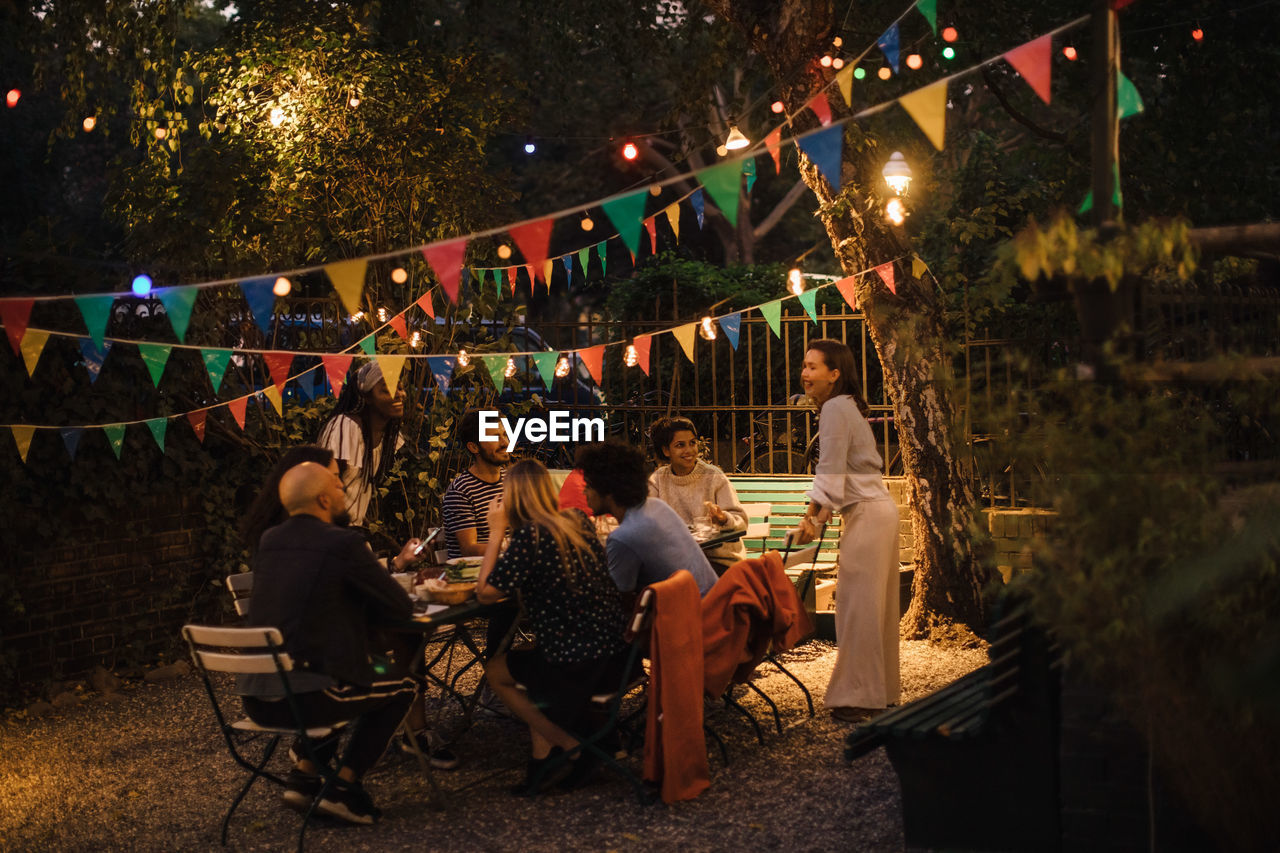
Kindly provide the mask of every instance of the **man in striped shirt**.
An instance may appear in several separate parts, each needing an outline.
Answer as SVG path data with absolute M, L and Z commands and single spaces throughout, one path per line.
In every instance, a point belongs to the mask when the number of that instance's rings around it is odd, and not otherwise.
M 493 499 L 501 494 L 503 469 L 511 458 L 507 448 L 508 438 L 504 428 L 499 424 L 497 441 L 480 442 L 479 438 L 480 410 L 469 410 L 463 415 L 457 435 L 472 455 L 472 464 L 452 479 L 443 497 L 443 521 L 447 551 L 450 558 L 469 556 L 483 556 L 490 534 L 487 522 L 487 509 Z M 502 536 L 505 531 L 497 531 L 495 535 Z

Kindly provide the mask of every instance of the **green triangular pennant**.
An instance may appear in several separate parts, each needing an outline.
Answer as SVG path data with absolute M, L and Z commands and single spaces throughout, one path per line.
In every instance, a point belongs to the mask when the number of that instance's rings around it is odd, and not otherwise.
M 536 353 L 531 356 L 536 366 L 545 388 L 551 389 L 553 384 L 555 367 L 558 361 L 558 353 L 553 351 Z
M 798 299 L 811 319 L 812 322 L 817 323 L 816 306 L 816 300 L 817 290 L 807 290 L 798 294 Z
M 167 345 L 141 343 L 137 345 L 141 356 L 153 380 L 153 384 L 158 387 L 159 383 L 172 348 Z
M 607 241 L 603 241 L 595 245 L 597 255 L 601 268 L 602 277 L 606 275 L 607 269 Z
M 194 287 L 177 287 L 159 289 L 154 293 L 164 306 L 170 322 L 179 341 L 184 342 L 195 300 L 198 294 L 198 289 Z
M 100 295 L 75 297 L 74 300 L 81 312 L 88 332 L 98 349 L 102 349 L 103 340 L 115 297 L 109 294 Z
M 168 421 L 168 417 L 160 417 L 147 420 L 145 422 L 162 453 L 165 451 L 165 437 Z
M 699 180 L 731 225 L 736 226 L 741 186 L 742 164 L 735 160 L 718 164 L 699 173 Z
M 781 299 L 777 299 L 759 306 L 760 311 L 767 321 L 770 328 L 776 337 L 780 337 Z
M 1144 111 L 1144 105 L 1141 97 L 1131 80 L 1121 72 L 1117 72 L 1117 106 L 1118 120 Z
M 622 197 L 603 202 L 601 206 L 617 230 L 624 243 L 633 255 L 637 254 L 640 243 L 640 235 L 646 199 L 649 194 L 648 189 L 643 189 Z
M 232 354 L 232 350 L 218 349 L 203 349 L 201 354 L 210 377 L 214 393 L 218 393 Z
M 110 424 L 102 427 L 112 449 L 118 460 L 121 458 L 122 448 L 125 435 L 125 424 Z
M 916 7 L 919 12 L 926 18 L 935 36 L 937 35 L 936 6 L 936 0 L 917 0 Z
M 366 355 L 372 357 L 375 353 L 375 335 L 371 333 L 359 341 L 359 345 L 365 354 Z
M 579 261 L 583 271 L 584 280 L 588 275 L 588 267 L 590 255 L 590 245 L 581 249 L 578 253 L 579 257 Z
M 508 356 L 500 354 L 498 355 L 485 355 L 480 357 L 485 366 L 496 389 L 502 391 L 504 384 L 504 375 Z

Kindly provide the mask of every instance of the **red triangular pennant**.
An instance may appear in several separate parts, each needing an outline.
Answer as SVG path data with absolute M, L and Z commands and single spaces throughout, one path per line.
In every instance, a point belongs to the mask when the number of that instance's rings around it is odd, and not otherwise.
M 466 237 L 426 247 L 421 250 L 424 256 L 451 301 L 457 303 L 459 282 L 467 244 Z
M 638 359 L 637 364 L 647 376 L 649 375 L 650 361 L 651 335 L 642 335 L 636 337 L 633 342 Z
M 388 321 L 388 325 L 392 327 L 402 339 L 409 340 L 409 335 L 405 318 L 402 313 L 391 317 Z
M 651 254 L 657 254 L 656 220 L 656 216 L 643 219 L 643 224 L 650 237 L 651 243 Z
M 832 117 L 830 106 L 825 92 L 819 92 L 807 105 L 817 116 L 824 127 L 830 124 Z
M 264 354 L 264 359 L 273 382 L 277 390 L 283 393 L 284 386 L 288 379 L 294 356 L 291 352 L 272 351 Z
M 0 300 L 0 320 L 2 320 L 11 345 L 16 355 L 21 355 L 21 342 L 27 328 L 34 299 L 13 299 L 11 300 Z
M 334 354 L 321 356 L 328 381 L 335 397 L 340 396 L 347 373 L 353 360 L 353 356 L 349 355 Z
M 856 276 L 851 276 L 840 279 L 835 285 L 849 306 L 851 310 L 857 310 L 856 297 Z
M 875 270 L 890 291 L 896 294 L 895 276 L 893 262 L 888 262 L 875 267 Z
M 507 279 L 511 293 L 514 296 L 516 290 L 517 282 L 518 269 L 515 265 L 507 268 Z
M 432 296 L 432 292 L 429 291 L 421 296 L 416 300 L 415 304 L 429 316 L 435 318 L 435 314 Z
M 781 163 L 780 146 L 782 129 L 780 125 L 766 136 L 764 142 L 775 163 L 775 170 L 776 174 L 780 174 Z
M 578 355 L 597 384 L 601 383 L 602 375 L 602 363 L 605 347 L 604 343 L 599 345 L 578 351 Z
M 1048 34 L 1004 53 L 1004 57 L 1026 81 L 1046 104 L 1051 102 L 1052 35 Z
M 227 403 L 227 407 L 234 417 L 236 422 L 242 430 L 245 428 L 245 420 L 248 397 L 241 397 Z
M 509 229 L 509 233 L 523 255 L 530 269 L 531 279 L 531 289 L 535 271 L 541 271 L 547 256 L 554 219 L 550 218 L 528 223 Z
M 194 432 L 199 441 L 202 443 L 205 437 L 207 416 L 208 409 L 201 409 L 187 413 L 187 417 Z

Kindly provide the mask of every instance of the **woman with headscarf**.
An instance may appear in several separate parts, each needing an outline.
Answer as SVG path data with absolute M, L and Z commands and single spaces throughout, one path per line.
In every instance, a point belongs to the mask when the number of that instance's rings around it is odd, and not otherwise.
M 317 443 L 331 450 L 339 463 L 340 475 L 347 497 L 351 525 L 364 525 L 379 482 L 390 469 L 395 452 L 404 444 L 399 425 L 404 414 L 406 393 L 399 387 L 394 394 L 390 392 L 379 365 L 371 361 L 361 367 L 345 386 L 330 418 L 321 429 Z

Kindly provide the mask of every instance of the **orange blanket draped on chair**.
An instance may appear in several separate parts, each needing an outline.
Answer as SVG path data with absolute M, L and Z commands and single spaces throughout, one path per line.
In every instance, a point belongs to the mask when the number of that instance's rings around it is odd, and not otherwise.
M 645 748 L 644 779 L 660 783 L 662 800 L 667 803 L 695 797 L 709 786 L 709 772 L 703 726 L 703 663 L 699 589 L 691 574 L 683 569 L 667 579 L 651 585 L 655 597 L 650 646 L 650 676 Z

